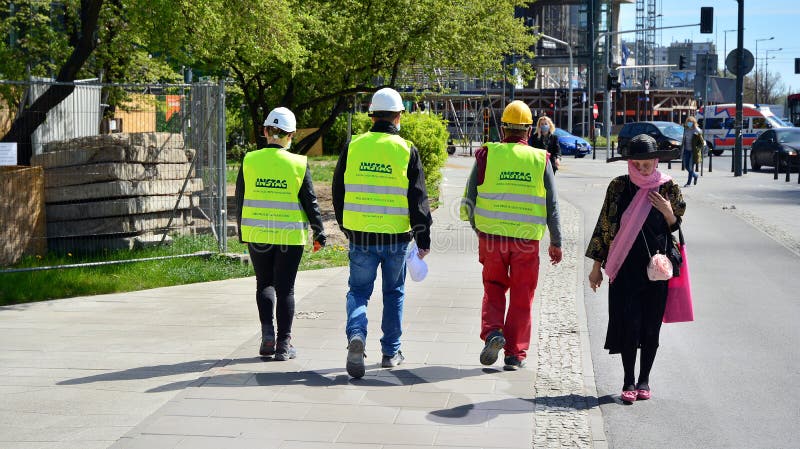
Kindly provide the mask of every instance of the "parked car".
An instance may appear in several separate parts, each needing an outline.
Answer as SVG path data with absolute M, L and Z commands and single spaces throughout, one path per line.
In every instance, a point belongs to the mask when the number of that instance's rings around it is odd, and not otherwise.
M 581 136 L 584 132 L 587 138 L 590 134 L 590 130 L 591 122 L 581 122 L 573 125 L 572 130 L 572 135 Z M 594 121 L 595 129 L 596 129 L 597 137 L 604 136 L 603 125 L 602 121 Z
M 591 153 L 592 149 L 591 145 L 584 139 L 571 134 L 564 130 L 559 128 L 556 128 L 554 133 L 558 139 L 558 143 L 562 155 L 573 155 L 577 158 L 581 158 Z
M 751 148 L 750 157 L 751 166 L 755 170 L 760 170 L 762 166 L 767 166 L 774 167 L 776 153 L 780 160 L 780 169 L 785 170 L 787 166 L 798 167 L 798 152 L 800 152 L 800 128 L 790 128 L 786 127 L 764 131 L 753 143 Z
M 653 137 L 657 142 L 659 150 L 666 151 L 673 151 L 673 155 L 670 159 L 680 159 L 681 155 L 681 142 L 683 135 L 683 127 L 677 123 L 664 121 L 645 121 L 641 122 L 633 122 L 627 123 L 623 126 L 618 135 L 618 146 L 620 155 L 627 155 L 628 143 L 632 137 L 641 134 L 647 134 Z

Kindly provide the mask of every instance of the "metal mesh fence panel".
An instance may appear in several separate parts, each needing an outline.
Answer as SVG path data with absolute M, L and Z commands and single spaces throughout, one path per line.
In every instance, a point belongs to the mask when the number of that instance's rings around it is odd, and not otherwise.
M 158 246 L 168 249 L 178 239 L 184 243 L 173 250 L 174 254 L 201 249 L 218 251 L 226 246 L 224 157 L 225 151 L 224 85 L 210 84 L 178 85 L 135 85 L 75 83 L 73 92 L 50 111 L 35 111 L 46 117 L 30 136 L 30 166 L 41 168 L 44 190 L 42 207 L 46 223 L 44 235 L 31 238 L 46 240 L 46 245 L 32 245 L 54 255 L 67 254 L 95 260 L 139 257 L 142 249 Z M 28 82 L 4 83 L 0 88 L 17 91 L 19 102 L 11 95 L 0 101 L 0 135 L 6 134 L 23 104 L 29 107 L 55 83 L 39 80 Z M 0 218 L 4 226 L 24 226 L 9 213 Z M 15 189 L 25 189 L 24 185 L 9 184 Z M 26 203 L 19 202 L 19 207 L 31 207 Z

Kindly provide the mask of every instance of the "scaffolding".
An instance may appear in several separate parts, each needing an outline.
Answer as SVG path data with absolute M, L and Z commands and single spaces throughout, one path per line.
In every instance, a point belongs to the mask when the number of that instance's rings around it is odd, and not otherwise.
M 635 47 L 634 53 L 637 65 L 653 65 L 655 60 L 656 33 L 655 33 L 657 13 L 657 0 L 636 0 L 636 22 Z M 640 76 L 638 69 L 634 72 L 633 81 L 633 85 L 640 85 L 644 79 L 650 80 L 650 68 L 644 68 Z

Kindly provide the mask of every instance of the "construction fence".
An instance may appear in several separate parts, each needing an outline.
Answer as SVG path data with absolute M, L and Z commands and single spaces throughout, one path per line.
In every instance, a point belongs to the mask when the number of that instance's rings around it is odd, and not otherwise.
M 225 84 L 155 85 L 106 84 L 88 81 L 71 84 L 74 89 L 67 99 L 45 113 L 46 117 L 31 136 L 30 167 L 4 167 L 0 172 L 0 185 L 3 191 L 0 201 L 0 227 L 5 247 L 0 256 L 0 269 L 16 263 L 25 256 L 43 257 L 47 254 L 88 255 L 96 260 L 106 254 L 127 254 L 136 259 L 136 249 L 157 245 L 169 245 L 174 238 L 203 236 L 214 245 L 207 250 L 226 251 L 228 228 L 225 159 Z M 52 86 L 65 84 L 42 80 L 22 82 L 0 81 L 0 136 L 5 135 L 23 107 L 29 107 Z

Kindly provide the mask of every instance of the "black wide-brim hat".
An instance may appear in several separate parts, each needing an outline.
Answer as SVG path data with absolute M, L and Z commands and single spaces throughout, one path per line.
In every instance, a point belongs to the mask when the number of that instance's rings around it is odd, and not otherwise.
M 635 136 L 629 141 L 626 154 L 608 159 L 607 162 L 612 162 L 622 160 L 642 160 L 659 159 L 659 161 L 668 161 L 676 158 L 676 152 L 673 150 L 659 150 L 657 142 L 654 138 L 646 134 L 640 134 Z

